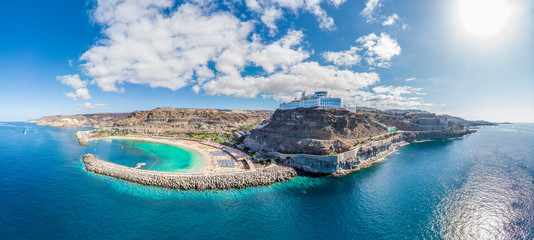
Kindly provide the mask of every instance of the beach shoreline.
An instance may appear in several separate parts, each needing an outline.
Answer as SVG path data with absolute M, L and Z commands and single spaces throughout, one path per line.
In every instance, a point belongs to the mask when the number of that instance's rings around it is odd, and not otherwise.
M 143 135 L 139 136 L 135 135 L 123 136 L 109 136 L 95 137 L 91 136 L 90 131 L 80 131 L 75 134 L 81 146 L 89 146 L 90 142 L 108 139 L 144 141 L 170 145 L 175 147 L 182 148 L 194 151 L 202 157 L 203 165 L 197 172 L 202 173 L 238 172 L 246 170 L 239 160 L 240 156 L 235 155 L 246 155 L 238 150 L 232 149 L 232 151 L 227 151 L 229 147 L 212 142 L 207 143 L 201 140 L 181 138 L 161 137 Z M 234 160 L 235 164 L 234 168 L 219 166 L 218 161 L 223 159 L 227 160 L 230 159 Z M 215 156 L 209 153 L 211 151 L 222 151 L 226 154 L 222 156 Z M 239 154 L 234 154 L 236 152 Z
M 173 146 L 180 148 L 187 149 L 194 151 L 202 156 L 202 167 L 197 171 L 201 173 L 212 172 L 217 168 L 216 163 L 209 153 L 193 144 L 188 144 L 181 142 L 186 140 L 175 140 L 161 139 L 150 137 L 123 136 L 111 136 L 103 139 L 131 140 L 138 141 L 152 142 L 161 144 L 165 144 Z

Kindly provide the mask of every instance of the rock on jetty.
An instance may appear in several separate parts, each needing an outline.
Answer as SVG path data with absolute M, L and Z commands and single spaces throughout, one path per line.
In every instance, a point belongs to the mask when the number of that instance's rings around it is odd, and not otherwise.
M 77 131 L 75 135 L 78 140 L 79 144 L 82 146 L 89 146 L 90 137 L 89 136 L 89 132 L 91 131 Z
M 298 174 L 293 168 L 275 165 L 253 171 L 211 174 L 194 174 L 151 171 L 131 168 L 101 160 L 91 154 L 84 154 L 83 159 L 87 171 L 89 171 L 144 185 L 163 187 L 174 189 L 187 190 L 234 189 L 240 189 L 252 186 L 263 186 L 272 184 L 278 182 L 288 181 Z

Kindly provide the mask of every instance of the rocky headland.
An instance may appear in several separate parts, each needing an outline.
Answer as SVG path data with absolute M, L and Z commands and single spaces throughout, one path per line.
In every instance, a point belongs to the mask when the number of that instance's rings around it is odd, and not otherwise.
M 400 146 L 416 141 L 443 140 L 459 138 L 474 132 L 455 124 L 437 129 L 414 131 L 402 131 L 387 133 L 388 127 L 380 123 L 376 119 L 384 121 L 385 117 L 376 112 L 373 117 L 368 113 L 356 113 L 343 109 L 307 108 L 301 108 L 290 110 L 277 110 L 273 115 L 269 124 L 260 129 L 253 130 L 248 138 L 244 140 L 245 145 L 256 151 L 260 151 L 279 158 L 287 165 L 308 173 L 327 175 L 344 175 L 370 165 L 374 162 L 386 156 Z M 412 129 L 425 129 L 409 122 L 401 124 L 411 124 L 411 126 L 401 126 Z
M 119 120 L 127 117 L 130 113 L 98 113 L 94 114 L 67 115 L 44 116 L 37 120 L 36 119 L 36 124 L 39 125 L 57 127 L 92 127 L 96 128 L 105 127 L 111 127 Z
M 409 132 L 400 132 L 383 139 L 356 146 L 356 147 L 348 151 L 334 155 L 289 154 L 284 154 L 276 152 L 270 152 L 269 154 L 276 156 L 284 160 L 286 166 L 290 166 L 301 171 L 314 174 L 325 175 L 343 176 L 359 169 L 371 166 L 375 162 L 390 154 L 398 147 L 408 144 L 412 142 L 438 140 L 446 140 L 460 138 L 472 133 L 476 131 L 466 129 L 462 131 L 431 131 Z
M 271 152 L 292 153 L 300 153 L 320 155 L 334 154 L 348 151 L 359 142 L 374 136 L 381 135 L 387 133 L 387 128 L 376 122 L 366 115 L 355 113 L 345 109 L 315 108 L 298 108 L 291 110 L 277 110 L 272 116 L 269 124 L 260 129 L 252 130 L 250 136 L 245 139 L 245 145 L 253 149 L 259 149 Z

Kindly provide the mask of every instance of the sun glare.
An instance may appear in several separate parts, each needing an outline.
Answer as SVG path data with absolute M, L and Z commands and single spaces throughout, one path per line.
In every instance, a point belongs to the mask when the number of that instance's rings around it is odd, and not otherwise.
M 486 37 L 493 36 L 501 32 L 505 28 L 511 13 L 511 6 L 504 0 L 460 0 L 458 7 L 458 13 L 461 25 L 467 33 L 479 37 Z

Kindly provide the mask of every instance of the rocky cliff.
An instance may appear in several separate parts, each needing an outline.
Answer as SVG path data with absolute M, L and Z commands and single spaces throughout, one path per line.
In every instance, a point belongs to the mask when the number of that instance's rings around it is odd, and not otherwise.
M 97 113 L 95 114 L 66 115 L 48 116 L 44 116 L 37 120 L 37 125 L 51 126 L 56 127 L 109 127 L 113 126 L 115 122 L 128 116 L 128 113 Z
M 476 131 L 464 129 L 459 131 L 453 130 L 431 131 L 404 132 L 396 133 L 385 139 L 374 141 L 361 145 L 349 151 L 334 155 L 323 156 L 319 155 L 301 154 L 284 154 L 276 152 L 272 152 L 268 154 L 284 159 L 286 165 L 300 170 L 307 173 L 326 175 L 332 175 L 341 176 L 357 170 L 361 168 L 369 166 L 374 162 L 379 159 L 386 156 L 393 151 L 396 147 L 404 145 L 414 141 L 442 140 L 460 138 Z
M 352 112 L 345 109 L 309 108 L 300 108 L 291 110 L 277 110 L 273 115 L 268 125 L 260 129 L 253 130 L 250 135 L 245 141 L 245 145 L 254 149 L 272 152 L 295 153 L 302 153 L 324 155 L 348 151 L 358 142 L 366 139 L 370 137 L 383 134 L 387 132 L 382 126 L 365 115 Z
M 475 130 L 463 129 L 461 130 L 453 130 L 431 131 L 423 131 L 405 132 L 403 133 L 404 139 L 405 141 L 410 142 L 417 141 L 440 140 L 444 140 L 451 139 L 460 138 L 466 135 L 476 132 Z

